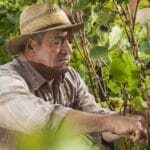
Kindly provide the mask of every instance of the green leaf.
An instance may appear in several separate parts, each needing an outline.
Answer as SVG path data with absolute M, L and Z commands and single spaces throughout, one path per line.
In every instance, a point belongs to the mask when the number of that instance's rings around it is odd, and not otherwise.
M 110 67 L 110 73 L 113 77 L 116 81 L 117 79 L 117 82 L 122 83 L 126 83 L 127 81 L 127 76 L 124 71 L 124 70 L 126 66 L 126 65 L 121 59 L 117 58 L 116 58 L 111 62 Z
M 78 72 L 84 80 L 86 79 L 87 71 L 86 65 L 85 67 L 83 64 L 80 64 L 77 70 Z
M 91 0 L 79 0 L 78 4 L 75 6 L 73 14 L 74 13 L 75 13 L 79 11 L 82 11 L 91 4 L 90 1 Z
M 132 0 L 116 0 L 118 4 L 122 4 L 123 3 L 127 4 Z
M 106 56 L 108 51 L 107 52 L 107 48 L 103 46 L 94 46 L 96 47 L 92 48 L 91 53 L 91 57 L 95 59 L 99 59 L 98 58 Z
M 107 67 L 102 67 L 102 73 L 104 82 L 105 81 L 109 79 L 109 71 Z
M 137 89 L 138 86 L 140 81 L 139 79 L 140 73 L 140 69 L 139 67 L 135 65 L 133 56 L 129 53 L 124 53 L 122 57 L 123 62 L 124 62 L 126 67 L 124 69 L 124 73 L 126 74 L 127 78 L 126 78 L 128 86 L 129 91 L 131 91 Z
M 19 18 L 18 14 L 9 14 L 8 13 L 7 18 L 12 24 L 16 24 L 14 23 L 18 22 Z
M 110 90 L 115 94 L 120 94 L 121 90 L 119 86 L 114 82 L 110 80 L 108 84 L 107 85 Z
M 0 8 L 0 14 L 7 14 L 8 13 L 7 9 L 3 8 Z
M 146 53 L 146 54 L 150 54 L 150 42 L 148 41 L 142 41 L 140 44 L 140 51 Z
M 96 7 L 92 6 L 91 9 L 91 24 L 93 25 L 97 20 L 98 16 L 97 12 L 94 11 L 94 8 Z
M 112 22 L 115 17 L 115 14 L 107 10 L 108 11 L 104 10 L 102 10 L 99 12 L 98 13 L 97 23 L 100 25 L 108 26 L 108 24 Z
M 140 9 L 145 8 L 146 8 L 150 7 L 150 5 L 149 1 L 140 1 L 139 6 Z
M 142 103 L 143 103 L 142 97 L 140 96 L 137 97 L 133 100 L 131 101 L 131 105 L 136 108 L 136 109 L 140 111 L 144 111 L 146 109 L 144 108 Z
M 110 49 L 116 44 L 117 44 L 120 39 L 120 38 L 122 31 L 120 27 L 116 25 L 116 27 L 115 25 L 112 29 L 112 31 L 109 36 L 109 49 Z

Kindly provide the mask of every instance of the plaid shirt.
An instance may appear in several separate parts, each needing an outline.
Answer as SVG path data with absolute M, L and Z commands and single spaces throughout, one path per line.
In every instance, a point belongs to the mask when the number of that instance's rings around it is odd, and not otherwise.
M 111 113 L 103 110 L 100 105 L 96 103 L 94 97 L 89 93 L 85 84 L 81 78 L 76 72 L 73 68 L 69 67 L 69 71 L 65 75 L 61 76 L 50 85 L 48 83 L 30 64 L 22 54 L 18 59 L 17 59 L 0 67 L 0 128 L 0 141 L 4 143 L 8 141 L 11 136 L 8 134 L 7 130 L 14 131 L 24 132 L 25 133 L 33 129 L 43 128 L 45 126 L 49 126 L 50 130 L 56 131 L 60 124 L 64 119 L 70 109 L 76 109 L 89 112 L 102 112 Z

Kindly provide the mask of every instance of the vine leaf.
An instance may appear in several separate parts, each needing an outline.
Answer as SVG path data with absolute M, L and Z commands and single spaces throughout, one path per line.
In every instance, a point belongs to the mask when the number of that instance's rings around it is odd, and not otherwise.
M 132 0 L 116 0 L 118 4 L 122 4 L 123 3 L 127 4 Z
M 115 25 L 112 29 L 112 32 L 110 32 L 109 39 L 109 49 L 110 49 L 116 44 L 117 44 L 120 38 L 122 31 L 120 27 L 116 25 L 116 27 Z
M 110 90 L 115 94 L 120 94 L 121 92 L 121 90 L 119 86 L 117 86 L 119 85 L 114 82 L 110 80 L 108 84 L 107 85 Z
M 146 54 L 150 54 L 150 42 L 148 41 L 144 41 L 140 43 L 140 51 L 144 52 Z
M 91 6 L 90 0 L 79 0 L 78 4 L 76 5 L 74 9 L 74 13 L 76 13 L 83 10 L 89 6 L 90 4 Z
M 131 101 L 131 105 L 135 108 L 140 111 L 144 111 L 145 109 L 143 105 L 143 101 L 141 96 L 136 97 L 134 100 Z
M 96 46 L 92 48 L 91 53 L 91 57 L 95 59 L 99 59 L 98 58 L 106 56 L 108 51 L 107 52 L 107 48 L 104 46 Z
M 126 69 L 126 65 L 120 58 L 116 58 L 111 62 L 110 67 L 110 73 L 117 82 L 118 80 L 118 83 L 126 83 L 127 79 L 127 76 L 125 72 L 124 71 L 125 67 Z

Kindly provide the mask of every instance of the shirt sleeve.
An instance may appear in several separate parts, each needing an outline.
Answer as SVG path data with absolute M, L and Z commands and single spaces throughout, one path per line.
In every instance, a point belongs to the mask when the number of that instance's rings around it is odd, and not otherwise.
M 64 119 L 70 109 L 62 106 L 60 105 L 54 105 L 49 103 L 38 97 L 37 97 L 31 93 L 30 92 L 26 83 L 19 75 L 14 74 L 8 75 L 0 75 L 0 126 L 8 129 L 11 130 L 27 133 L 32 130 L 39 129 L 49 125 L 52 131 L 56 131 L 60 124 Z

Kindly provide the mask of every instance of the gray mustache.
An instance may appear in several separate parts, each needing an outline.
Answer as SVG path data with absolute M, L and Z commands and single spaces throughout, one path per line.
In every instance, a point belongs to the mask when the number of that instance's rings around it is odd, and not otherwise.
M 70 60 L 70 55 L 65 55 L 67 56 L 60 56 L 58 60 L 61 61 L 66 60 Z

